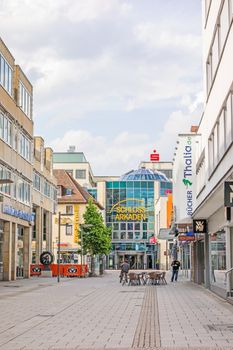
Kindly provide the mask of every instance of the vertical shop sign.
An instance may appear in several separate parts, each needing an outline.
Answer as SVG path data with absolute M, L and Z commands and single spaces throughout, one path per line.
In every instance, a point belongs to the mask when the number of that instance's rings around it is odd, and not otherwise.
M 76 203 L 74 206 L 74 243 L 78 243 L 79 239 L 78 235 L 79 225 L 79 207 Z
M 188 216 L 192 216 L 193 210 L 193 200 L 194 196 L 193 191 L 193 152 L 192 139 L 189 135 L 189 138 L 188 136 L 186 142 L 184 145 L 183 160 L 184 164 L 183 173 L 183 177 L 182 181 L 185 187 L 185 191 L 186 215 Z

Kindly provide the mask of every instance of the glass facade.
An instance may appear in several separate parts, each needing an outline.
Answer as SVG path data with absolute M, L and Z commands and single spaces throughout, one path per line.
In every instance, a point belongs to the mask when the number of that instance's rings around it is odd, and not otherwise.
M 148 264 L 143 259 L 143 254 L 148 254 L 153 255 L 153 260 L 154 262 L 157 249 L 156 245 L 149 243 L 149 239 L 154 233 L 155 222 L 154 209 L 154 181 L 115 181 L 106 183 L 106 224 L 112 228 L 112 253 L 117 253 L 122 258 L 127 256 L 127 252 L 132 267 L 137 268 L 146 268 Z M 135 259 L 135 255 L 141 255 L 141 259 Z

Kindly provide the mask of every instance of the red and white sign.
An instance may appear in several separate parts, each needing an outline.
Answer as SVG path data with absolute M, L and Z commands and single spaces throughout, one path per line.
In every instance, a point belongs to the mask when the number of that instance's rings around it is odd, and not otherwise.
M 150 244 L 156 244 L 157 242 L 157 238 L 154 236 L 152 236 L 152 238 L 151 236 L 149 240 Z
M 155 149 L 151 155 L 150 153 L 150 161 L 160 161 L 160 154 L 157 153 Z

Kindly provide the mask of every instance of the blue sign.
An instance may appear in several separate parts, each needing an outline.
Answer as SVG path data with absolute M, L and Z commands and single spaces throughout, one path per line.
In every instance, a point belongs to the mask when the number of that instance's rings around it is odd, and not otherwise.
M 8 205 L 3 205 L 2 213 L 13 216 L 29 222 L 33 222 L 34 220 L 34 213 L 30 213 L 20 210 L 14 208 Z

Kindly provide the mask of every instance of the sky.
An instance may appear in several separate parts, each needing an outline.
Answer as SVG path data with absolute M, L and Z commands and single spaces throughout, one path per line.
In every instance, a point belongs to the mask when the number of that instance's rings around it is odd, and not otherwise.
M 190 131 L 190 125 L 198 125 L 202 111 L 203 91 L 202 70 L 201 5 L 201 0 L 37 0 L 0 0 L 0 34 L 3 40 L 33 85 L 34 92 L 33 109 L 34 133 L 43 137 L 46 145 L 52 147 L 54 151 L 66 152 L 70 145 L 76 145 L 76 151 L 83 152 L 90 163 L 95 175 L 120 175 L 132 169 L 136 169 L 141 161 L 149 160 L 150 153 L 156 149 L 163 161 L 172 161 L 177 133 Z

